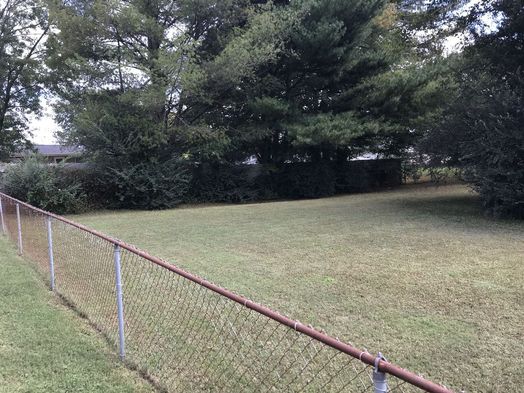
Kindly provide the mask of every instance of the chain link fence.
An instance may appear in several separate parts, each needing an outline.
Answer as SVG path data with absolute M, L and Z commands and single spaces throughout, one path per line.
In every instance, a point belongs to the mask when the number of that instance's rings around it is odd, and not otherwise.
M 349 345 L 180 269 L 131 246 L 61 217 L 40 210 L 0 193 L 1 230 L 18 246 L 19 253 L 34 263 L 37 270 L 53 290 L 103 334 L 125 362 L 138 370 L 159 388 L 172 392 L 412 392 L 451 392 L 445 388 L 387 362 L 384 358 L 361 351 Z

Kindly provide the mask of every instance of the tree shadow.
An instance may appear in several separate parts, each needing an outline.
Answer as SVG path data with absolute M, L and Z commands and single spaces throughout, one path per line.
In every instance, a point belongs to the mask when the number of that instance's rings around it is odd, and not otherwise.
M 437 193 L 434 195 L 429 194 L 424 195 L 410 196 L 393 202 L 399 210 L 403 210 L 407 213 L 446 219 L 452 218 L 469 219 L 489 219 L 483 211 L 479 196 L 473 192 L 469 194 L 449 195 L 444 195 Z M 434 189 L 438 193 L 438 187 Z

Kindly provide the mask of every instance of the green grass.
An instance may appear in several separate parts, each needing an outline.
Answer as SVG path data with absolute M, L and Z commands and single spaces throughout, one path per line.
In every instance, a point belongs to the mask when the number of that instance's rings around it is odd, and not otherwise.
M 104 212 L 73 217 L 78 221 L 124 240 L 237 292 L 326 331 L 371 352 L 381 351 L 391 361 L 458 390 L 486 392 L 519 391 L 524 380 L 524 226 L 522 222 L 493 220 L 483 216 L 476 197 L 462 185 L 444 187 L 410 186 L 388 192 L 343 196 L 326 199 L 242 205 L 194 207 L 152 212 Z
M 63 306 L 58 300 L 44 285 L 41 279 L 25 260 L 15 256 L 15 252 L 4 237 L 0 237 L 0 392 L 10 393 L 17 392 L 87 392 L 153 392 L 151 386 L 134 373 L 125 368 L 112 353 L 103 340 L 89 326 L 70 310 Z

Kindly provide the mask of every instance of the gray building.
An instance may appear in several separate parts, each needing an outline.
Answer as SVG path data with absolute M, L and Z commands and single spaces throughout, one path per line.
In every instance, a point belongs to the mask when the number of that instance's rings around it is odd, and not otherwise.
M 82 149 L 78 147 L 67 146 L 53 145 L 47 145 L 35 144 L 34 149 L 37 153 L 44 157 L 49 163 L 57 164 L 63 162 L 65 159 L 69 162 L 77 162 L 82 152 Z M 22 152 L 16 153 L 11 156 L 13 161 L 19 160 L 28 154 L 27 150 Z

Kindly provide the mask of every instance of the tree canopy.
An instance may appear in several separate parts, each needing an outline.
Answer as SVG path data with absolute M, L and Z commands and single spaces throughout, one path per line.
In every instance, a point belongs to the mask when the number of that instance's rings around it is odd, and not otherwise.
M 415 56 L 398 24 L 395 7 L 383 0 L 365 1 L 305 0 L 267 4 L 244 0 L 231 0 L 217 3 L 210 1 L 84 1 L 52 3 L 51 14 L 58 29 L 49 39 L 50 60 L 48 64 L 55 74 L 54 89 L 62 98 L 59 108 L 65 139 L 81 144 L 94 154 L 123 155 L 132 160 L 179 154 L 198 160 L 216 159 L 229 161 L 242 160 L 254 154 L 260 162 L 282 162 L 290 160 L 347 159 L 364 151 L 374 151 L 389 155 L 401 152 L 411 138 L 411 118 L 422 116 L 432 108 L 426 102 L 433 99 L 441 80 L 427 77 L 428 73 L 418 71 Z
M 467 28 L 473 40 L 473 44 L 469 46 L 461 53 L 447 60 L 457 84 L 445 102 L 442 116 L 435 122 L 428 124 L 420 143 L 420 150 L 428 154 L 434 165 L 451 165 L 464 168 L 467 177 L 479 192 L 487 210 L 494 214 L 524 217 L 524 74 L 522 68 L 524 61 L 524 5 L 522 1 L 499 0 L 491 2 L 483 2 L 470 14 Z M 486 20 L 492 25 L 497 24 L 496 28 L 485 26 Z
M 27 144 L 27 114 L 39 112 L 40 106 L 39 100 L 41 88 L 42 74 L 41 64 L 43 56 L 42 44 L 49 28 L 46 11 L 42 3 L 38 0 L 1 0 L 0 5 L 0 158 L 4 158 L 21 146 Z

